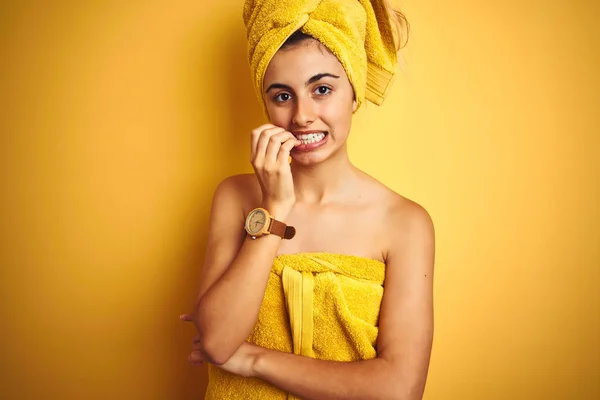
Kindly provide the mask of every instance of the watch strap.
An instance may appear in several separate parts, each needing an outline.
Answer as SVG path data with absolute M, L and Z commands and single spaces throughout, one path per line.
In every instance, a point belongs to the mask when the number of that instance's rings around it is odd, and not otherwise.
M 296 232 L 295 228 L 292 226 L 288 226 L 285 224 L 272 218 L 271 219 L 271 223 L 269 229 L 268 229 L 270 233 L 275 234 L 285 239 L 289 239 L 293 238 Z

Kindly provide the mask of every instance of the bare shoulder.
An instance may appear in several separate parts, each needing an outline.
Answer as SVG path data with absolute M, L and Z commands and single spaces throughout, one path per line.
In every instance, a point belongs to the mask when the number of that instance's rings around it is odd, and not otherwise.
M 255 174 L 247 173 L 249 174 L 238 174 L 229 176 L 222 180 L 219 186 L 226 187 L 232 190 L 243 191 L 241 192 L 254 188 L 254 186 L 258 186 L 258 182 Z
M 421 271 L 426 275 L 431 272 L 433 265 L 435 241 L 434 225 L 431 216 L 423 206 L 396 193 L 395 199 L 389 204 L 389 217 L 387 227 L 389 241 L 386 259 L 393 265 L 404 266 Z
M 363 172 L 365 185 L 363 190 L 371 194 L 369 200 L 378 206 L 378 207 L 390 222 L 394 226 L 398 228 L 414 224 L 432 225 L 432 220 L 429 214 L 425 208 L 416 202 L 398 193 L 371 176 Z
M 433 222 L 429 213 L 422 205 L 395 192 L 389 189 L 389 200 L 387 203 L 387 212 L 389 219 L 391 229 L 390 233 L 400 234 L 415 233 L 414 230 L 431 230 L 433 233 Z
M 236 201 L 246 213 L 260 203 L 262 194 L 261 193 L 260 186 L 256 177 L 255 174 L 236 174 L 228 177 L 222 180 L 218 186 L 215 193 L 215 199 L 219 201 Z
M 385 257 L 387 259 L 395 254 L 402 253 L 415 246 L 420 246 L 429 247 L 433 246 L 434 236 L 434 226 L 433 221 L 428 211 L 420 204 L 396 192 L 374 178 L 370 177 L 368 185 L 371 186 L 370 192 L 373 194 L 372 202 L 377 205 L 377 217 L 380 221 L 384 236 L 386 238 Z

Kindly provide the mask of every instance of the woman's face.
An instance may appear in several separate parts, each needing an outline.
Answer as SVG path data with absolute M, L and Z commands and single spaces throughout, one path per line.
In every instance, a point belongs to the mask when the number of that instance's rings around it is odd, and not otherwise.
M 298 139 L 303 140 L 303 144 L 292 151 L 291 155 L 294 160 L 303 164 L 309 164 L 321 162 L 341 149 L 345 150 L 345 145 L 351 125 L 352 115 L 356 108 L 353 89 L 343 67 L 336 57 L 317 41 L 311 38 L 290 48 L 279 50 L 272 59 L 266 71 L 263 86 L 265 103 L 271 122 L 293 133 Z

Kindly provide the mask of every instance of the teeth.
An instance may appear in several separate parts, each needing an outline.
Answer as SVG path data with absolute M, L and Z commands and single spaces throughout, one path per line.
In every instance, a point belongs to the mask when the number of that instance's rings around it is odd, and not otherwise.
M 303 144 L 309 144 L 316 143 L 320 141 L 325 137 L 325 133 L 312 133 L 310 134 L 302 134 L 297 136 L 298 139 L 302 141 Z

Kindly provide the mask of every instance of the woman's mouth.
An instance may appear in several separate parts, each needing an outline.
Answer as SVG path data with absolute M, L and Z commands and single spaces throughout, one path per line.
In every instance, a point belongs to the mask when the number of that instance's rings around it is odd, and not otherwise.
M 295 133 L 296 138 L 302 142 L 295 150 L 300 151 L 305 151 L 312 150 L 321 146 L 327 141 L 328 136 L 327 132 L 323 131 L 314 131 L 316 132 L 304 133 Z

